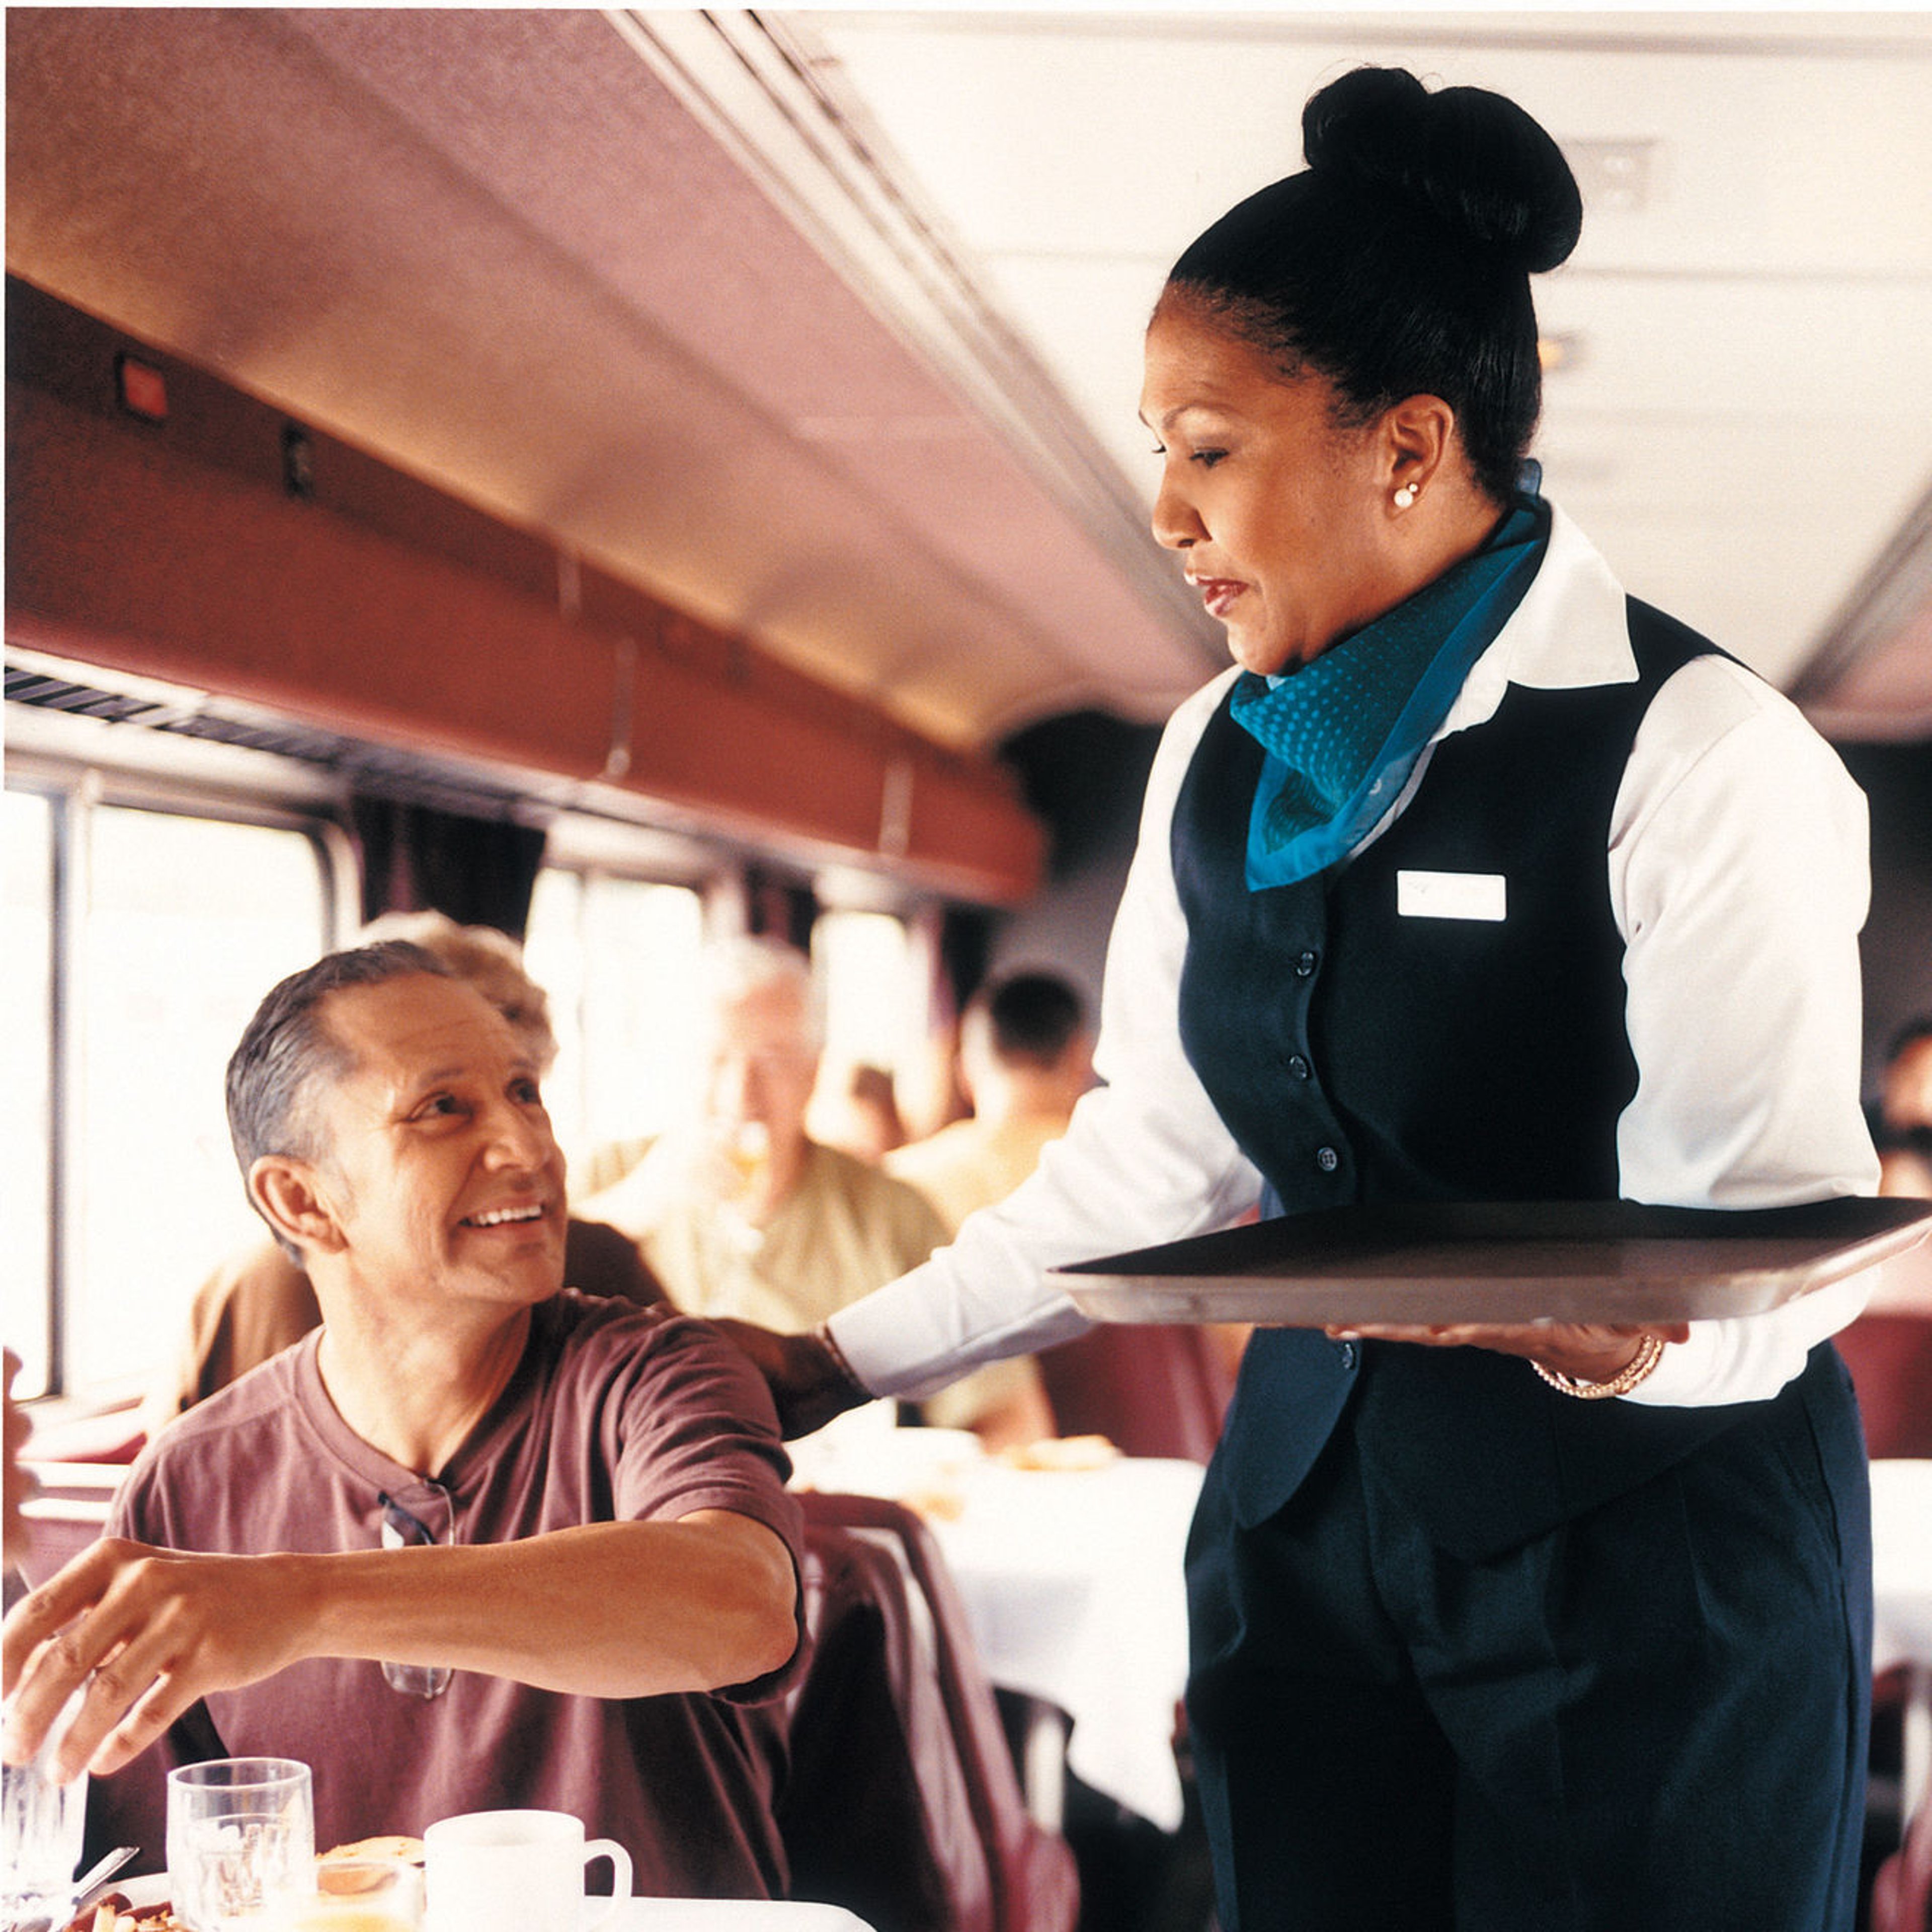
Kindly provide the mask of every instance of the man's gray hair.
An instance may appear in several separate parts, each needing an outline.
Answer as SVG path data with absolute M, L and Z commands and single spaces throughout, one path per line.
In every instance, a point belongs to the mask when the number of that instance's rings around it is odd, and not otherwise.
M 792 989 L 799 997 L 806 1047 L 816 1054 L 825 1046 L 826 1024 L 822 995 L 808 956 L 796 947 L 772 938 L 746 935 L 715 942 L 706 948 L 702 964 L 704 993 L 714 1022 L 723 1009 L 774 986 Z
M 323 1023 L 319 1009 L 329 994 L 344 988 L 374 986 L 415 975 L 455 978 L 430 952 L 413 944 L 392 941 L 330 953 L 279 982 L 260 1003 L 228 1063 L 225 1094 L 231 1142 L 245 1183 L 256 1160 L 277 1154 L 313 1161 L 322 1157 L 316 1099 L 322 1082 L 340 1078 L 353 1064 L 349 1049 Z

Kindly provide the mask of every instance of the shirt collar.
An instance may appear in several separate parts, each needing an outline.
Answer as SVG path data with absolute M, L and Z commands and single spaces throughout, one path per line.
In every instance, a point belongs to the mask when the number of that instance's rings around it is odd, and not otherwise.
M 1605 560 L 1558 505 L 1552 504 L 1550 542 L 1538 574 L 1501 632 L 1474 665 L 1434 739 L 1485 723 L 1496 712 L 1510 683 L 1540 689 L 1573 688 L 1634 682 L 1638 672 L 1629 639 L 1624 592 Z

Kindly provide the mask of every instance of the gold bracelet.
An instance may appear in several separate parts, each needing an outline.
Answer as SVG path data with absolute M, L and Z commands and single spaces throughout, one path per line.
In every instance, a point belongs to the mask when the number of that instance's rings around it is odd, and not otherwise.
M 1566 1395 L 1588 1401 L 1625 1395 L 1651 1375 L 1662 1358 L 1666 1344 L 1654 1334 L 1642 1336 L 1636 1354 L 1623 1370 L 1610 1380 L 1598 1382 L 1580 1381 L 1532 1359 L 1531 1364 L 1543 1382 Z

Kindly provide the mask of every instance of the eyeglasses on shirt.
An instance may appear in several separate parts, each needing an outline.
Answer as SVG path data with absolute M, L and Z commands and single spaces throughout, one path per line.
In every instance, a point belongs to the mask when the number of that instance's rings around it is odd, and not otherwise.
M 437 1546 L 453 1541 L 454 1504 L 448 1489 L 437 1482 L 424 1480 L 397 1495 L 378 1492 L 382 1515 L 381 1541 L 384 1549 Z M 452 1667 L 385 1662 L 380 1666 L 386 1681 L 398 1691 L 428 1700 L 446 1690 L 454 1674 Z

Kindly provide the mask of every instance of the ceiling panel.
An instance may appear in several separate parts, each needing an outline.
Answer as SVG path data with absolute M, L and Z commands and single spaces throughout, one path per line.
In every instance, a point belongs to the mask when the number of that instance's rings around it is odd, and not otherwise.
M 1322 82 L 1364 61 L 1404 64 L 1445 83 L 1492 86 L 1520 100 L 1570 148 L 1583 174 L 1597 143 L 1629 144 L 1642 166 L 1642 205 L 1626 207 L 1592 173 L 1584 238 L 1570 265 L 1537 284 L 1544 328 L 1573 339 L 1570 362 L 1548 382 L 1543 446 L 1550 481 L 1635 588 L 1706 625 L 1776 681 L 1789 682 L 1816 650 L 1824 626 L 1932 478 L 1932 14 L 842 14 L 812 15 L 809 30 L 884 146 L 932 202 L 1107 450 L 1144 497 L 1156 473 L 1135 416 L 1140 332 L 1168 263 L 1225 206 L 1298 164 L 1300 106 Z
M 8 266 L 31 281 L 515 522 L 534 526 L 948 743 L 976 746 L 1049 708 L 1114 700 L 1154 716 L 1200 680 L 1213 644 L 1180 599 L 1153 604 L 1084 526 L 671 97 L 610 18 L 593 12 L 49 9 L 17 10 L 9 20 Z
M 1788 682 L 1932 482 L 1932 14 L 934 11 L 605 12 L 580 10 L 22 8 L 8 14 L 8 257 L 14 272 L 508 518 L 532 526 L 949 742 L 976 747 L 1047 712 L 1090 704 L 1154 718 L 1223 661 L 1220 640 L 1144 530 L 1154 466 L 1136 414 L 1141 329 L 1168 262 L 1208 219 L 1298 161 L 1300 109 L 1315 86 L 1358 61 L 1384 60 L 1515 94 L 1588 164 L 1605 141 L 1637 142 L 1648 194 L 1631 208 L 1594 187 L 1582 247 L 1543 287 L 1543 318 L 1575 351 L 1549 386 L 1544 444 L 1551 482 L 1630 581 Z

